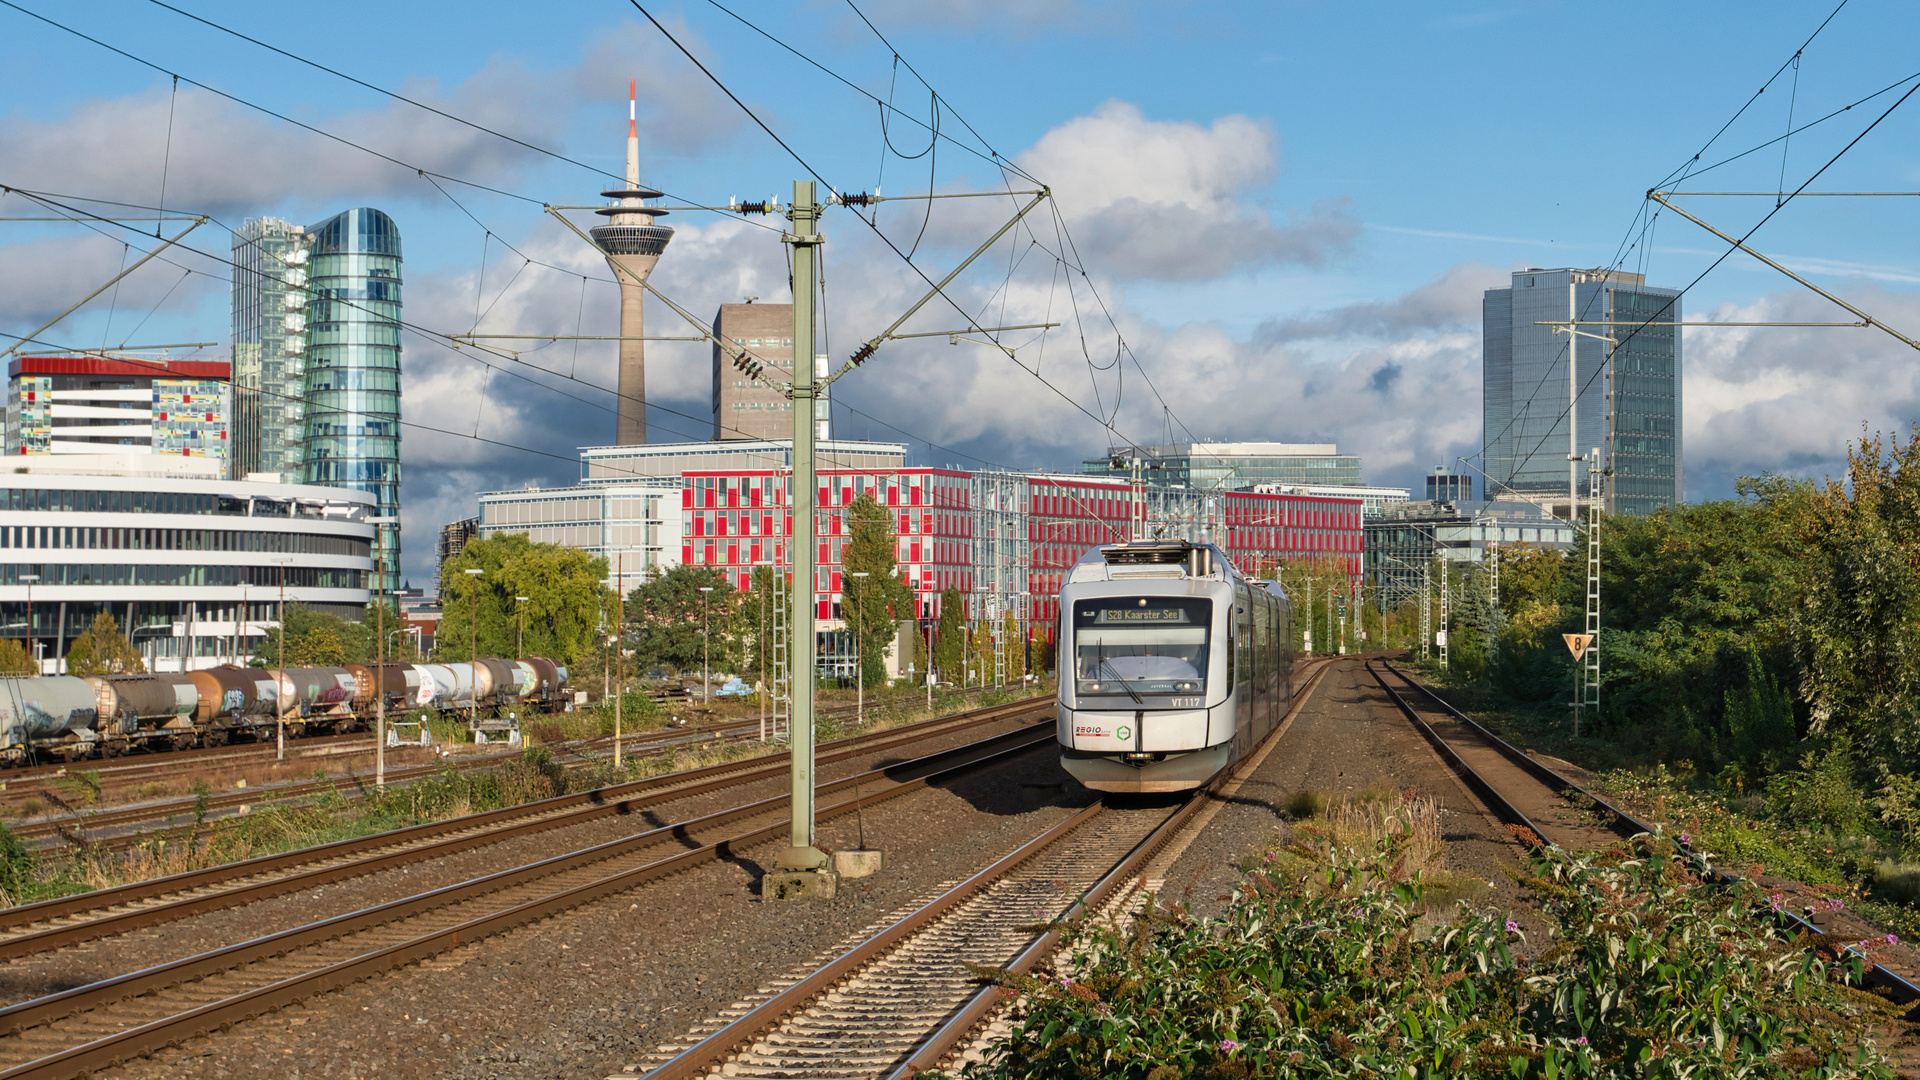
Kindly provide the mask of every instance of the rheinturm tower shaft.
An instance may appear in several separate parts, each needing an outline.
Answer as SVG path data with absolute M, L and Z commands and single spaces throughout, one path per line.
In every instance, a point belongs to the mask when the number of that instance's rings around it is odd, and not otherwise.
M 673 229 L 655 223 L 666 211 L 647 206 L 647 201 L 661 197 L 660 192 L 640 187 L 634 85 L 630 83 L 629 135 L 626 143 L 625 188 L 602 192 L 603 197 L 619 200 L 617 204 L 596 211 L 610 221 L 591 230 L 596 245 L 602 250 L 620 285 L 621 298 L 616 445 L 646 444 L 644 322 L 643 313 L 644 283 L 673 235 Z

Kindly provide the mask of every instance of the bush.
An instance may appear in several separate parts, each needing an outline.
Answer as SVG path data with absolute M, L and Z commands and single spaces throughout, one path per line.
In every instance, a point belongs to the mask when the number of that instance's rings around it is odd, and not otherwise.
M 1194 918 L 1182 909 L 1150 907 L 1123 929 L 1087 924 L 1068 927 L 1073 974 L 1049 980 L 981 969 L 983 974 L 1026 995 L 1012 1027 L 966 1075 L 1006 1080 L 1099 1078 L 1515 1076 L 1895 1076 L 1870 1035 L 1897 1010 L 1836 980 L 1860 972 L 1860 963 L 1830 964 L 1779 928 L 1767 897 L 1750 885 L 1723 887 L 1703 882 L 1668 840 L 1645 836 L 1591 858 L 1550 851 L 1518 878 L 1541 898 L 1550 946 L 1532 957 L 1519 922 L 1462 905 L 1442 921 L 1425 909 L 1425 880 L 1404 870 L 1415 829 L 1388 830 L 1370 847 L 1289 845 L 1291 857 L 1249 872 L 1227 910 L 1216 919 Z

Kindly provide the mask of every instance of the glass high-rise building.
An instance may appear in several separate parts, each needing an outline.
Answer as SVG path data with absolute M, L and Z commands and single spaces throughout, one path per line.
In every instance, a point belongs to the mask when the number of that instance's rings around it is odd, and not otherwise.
M 1565 517 L 1569 493 L 1568 336 L 1550 324 L 1576 319 L 1582 332 L 1614 337 L 1616 344 L 1594 337 L 1577 338 L 1573 452 L 1583 455 L 1596 448 L 1613 474 L 1603 483 L 1605 509 L 1613 513 L 1646 514 L 1684 498 L 1680 332 L 1672 324 L 1682 320 L 1679 291 L 1647 286 L 1642 275 L 1617 271 L 1531 268 L 1513 273 L 1511 288 L 1488 290 L 1483 297 L 1484 357 L 1483 393 L 1485 497 L 1534 501 Z M 1584 505 L 1589 489 L 1585 463 L 1575 463 L 1579 505 Z
M 232 370 L 233 408 L 230 433 L 229 476 L 238 480 L 257 473 L 275 473 L 279 483 L 301 483 L 299 448 L 302 435 L 303 359 L 307 313 L 306 264 L 310 237 L 304 228 L 272 217 L 247 220 L 233 236 L 232 329 Z
M 301 465 L 304 483 L 354 489 L 375 495 L 380 516 L 398 518 L 401 476 L 400 446 L 402 263 L 401 237 L 395 223 L 379 209 L 355 208 L 311 227 L 307 279 L 311 293 L 306 308 Z M 383 525 L 386 589 L 397 589 L 401 534 L 397 523 Z

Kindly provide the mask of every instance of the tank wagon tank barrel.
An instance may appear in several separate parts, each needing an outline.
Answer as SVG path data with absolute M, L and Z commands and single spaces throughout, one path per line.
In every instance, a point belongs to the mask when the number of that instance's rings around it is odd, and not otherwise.
M 137 747 L 178 749 L 223 745 L 236 735 L 269 736 L 284 711 L 290 736 L 357 730 L 376 714 L 376 689 L 384 687 L 388 711 L 515 708 L 512 718 L 483 717 L 476 730 L 517 729 L 518 711 L 562 711 L 572 708 L 565 667 L 544 657 L 520 659 L 482 658 L 475 663 L 427 664 L 394 663 L 273 669 L 228 665 L 188 672 L 87 677 L 49 676 L 0 679 L 0 765 L 18 764 L 49 755 L 71 761 L 98 754 L 110 757 Z

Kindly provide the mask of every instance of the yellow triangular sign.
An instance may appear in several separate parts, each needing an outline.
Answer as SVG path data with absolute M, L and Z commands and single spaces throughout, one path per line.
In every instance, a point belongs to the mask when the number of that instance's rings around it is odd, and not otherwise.
M 1595 634 L 1580 634 L 1566 633 L 1563 637 L 1574 659 L 1578 660 L 1582 658 L 1585 652 L 1594 640 Z

